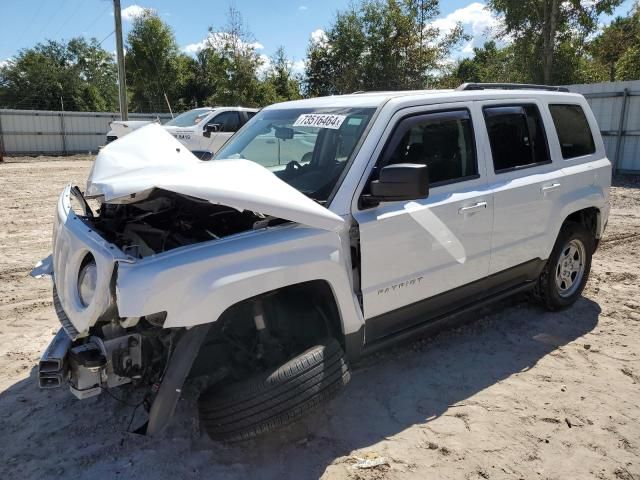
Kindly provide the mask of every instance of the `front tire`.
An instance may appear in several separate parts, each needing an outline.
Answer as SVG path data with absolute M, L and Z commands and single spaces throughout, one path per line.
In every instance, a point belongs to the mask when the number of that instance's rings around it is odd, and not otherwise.
M 536 295 L 548 310 L 554 311 L 566 308 L 574 303 L 581 295 L 589 276 L 593 252 L 595 247 L 595 238 L 582 223 L 570 222 L 563 226 L 547 263 L 540 276 L 536 290 Z
M 234 441 L 246 440 L 271 431 L 295 421 L 313 409 L 332 398 L 350 379 L 350 373 L 340 344 L 334 339 L 328 339 L 311 348 L 277 368 L 260 374 L 220 391 L 214 387 L 204 391 L 199 400 L 200 418 L 205 429 L 213 440 Z

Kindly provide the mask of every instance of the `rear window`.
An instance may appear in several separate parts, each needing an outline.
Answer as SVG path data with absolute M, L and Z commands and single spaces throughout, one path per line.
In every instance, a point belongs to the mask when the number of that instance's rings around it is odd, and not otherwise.
M 483 109 L 488 132 L 494 165 L 494 170 L 498 173 L 520 168 L 533 166 L 550 162 L 545 133 L 540 113 L 535 105 L 524 104 L 522 105 L 510 105 L 490 106 Z
M 583 110 L 580 105 L 557 105 L 549 105 L 550 110 L 560 143 L 562 155 L 564 159 L 568 159 L 595 153 L 595 146 L 589 125 Z

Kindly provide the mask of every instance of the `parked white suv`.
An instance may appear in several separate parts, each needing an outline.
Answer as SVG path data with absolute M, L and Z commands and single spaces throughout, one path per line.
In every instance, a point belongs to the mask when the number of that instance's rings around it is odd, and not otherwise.
M 257 113 L 258 109 L 239 107 L 203 107 L 187 111 L 170 120 L 163 125 L 166 130 L 182 143 L 198 157 L 203 160 L 209 160 L 236 131 Z M 153 122 L 149 121 L 129 121 L 110 121 L 110 130 L 107 134 L 106 140 L 107 144 Z
M 33 274 L 53 273 L 53 299 L 62 327 L 40 360 L 39 381 L 43 389 L 67 384 L 79 399 L 128 383 L 148 387 L 149 420 L 139 431 L 157 435 L 170 420 L 186 376 L 207 375 L 208 383 L 199 400 L 200 418 L 212 439 L 237 440 L 261 434 L 296 419 L 329 398 L 349 380 L 349 364 L 392 341 L 434 329 L 464 310 L 529 289 L 551 311 L 569 306 L 580 296 L 589 275 L 591 258 L 607 222 L 611 168 L 592 112 L 583 96 L 552 88 L 470 84 L 454 90 L 365 93 L 288 102 L 264 108 L 227 143 L 212 162 L 200 162 L 160 126 L 149 125 L 104 148 L 97 157 L 83 195 L 77 187 L 66 187 L 58 202 L 52 253 Z M 101 208 L 94 214 L 84 198 L 98 199 Z

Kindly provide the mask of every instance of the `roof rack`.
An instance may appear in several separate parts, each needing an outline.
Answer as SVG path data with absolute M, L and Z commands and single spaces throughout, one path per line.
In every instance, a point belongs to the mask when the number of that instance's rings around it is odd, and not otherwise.
M 570 92 L 567 87 L 554 86 L 530 84 L 506 83 L 464 83 L 455 89 L 458 91 L 494 89 L 517 90 L 524 89 L 531 90 L 540 90 L 560 92 Z

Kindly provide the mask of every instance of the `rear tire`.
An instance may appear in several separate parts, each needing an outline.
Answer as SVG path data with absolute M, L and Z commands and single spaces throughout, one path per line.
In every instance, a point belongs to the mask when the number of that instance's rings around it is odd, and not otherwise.
M 350 380 L 350 373 L 340 344 L 334 339 L 328 339 L 311 348 L 277 368 L 260 374 L 220 391 L 214 387 L 204 391 L 199 400 L 200 418 L 205 429 L 213 440 L 234 441 L 246 440 L 271 431 L 297 420 L 310 411 L 332 398 Z
M 540 276 L 535 292 L 536 296 L 548 310 L 553 311 L 565 308 L 573 304 L 581 295 L 589 276 L 593 252 L 595 247 L 595 240 L 591 232 L 581 223 L 568 222 L 563 227 L 557 239 L 547 263 Z

